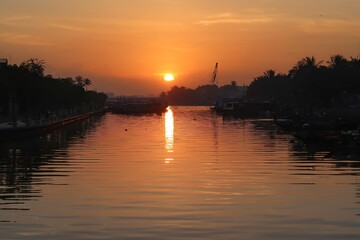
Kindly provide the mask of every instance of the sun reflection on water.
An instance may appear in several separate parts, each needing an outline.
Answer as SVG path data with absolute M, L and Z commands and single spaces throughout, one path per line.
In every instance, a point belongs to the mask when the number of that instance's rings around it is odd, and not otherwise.
M 165 151 L 166 149 L 167 153 L 171 153 L 173 152 L 174 140 L 174 120 L 173 113 L 170 107 L 168 107 L 166 112 L 165 115 Z M 170 157 L 166 157 L 165 159 L 165 163 L 169 163 L 174 160 L 174 159 Z

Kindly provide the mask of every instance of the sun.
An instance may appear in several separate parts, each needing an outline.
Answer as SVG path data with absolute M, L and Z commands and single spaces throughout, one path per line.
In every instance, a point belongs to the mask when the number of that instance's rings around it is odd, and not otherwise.
M 165 74 L 163 79 L 166 81 L 173 81 L 174 79 L 174 78 L 173 74 L 169 73 L 168 73 L 166 74 Z

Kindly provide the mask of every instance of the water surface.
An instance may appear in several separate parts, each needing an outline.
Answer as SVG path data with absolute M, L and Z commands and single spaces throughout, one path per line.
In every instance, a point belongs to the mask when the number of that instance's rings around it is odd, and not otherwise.
M 93 117 L 52 132 L 15 141 L 0 142 L 0 239 L 305 239 L 360 239 L 360 162 L 358 157 L 349 153 L 333 154 L 330 149 L 305 145 L 288 134 L 278 130 L 270 120 L 257 120 L 225 119 L 212 113 L 205 107 L 173 107 L 171 111 L 161 115 L 131 116 L 107 114 L 99 117 Z

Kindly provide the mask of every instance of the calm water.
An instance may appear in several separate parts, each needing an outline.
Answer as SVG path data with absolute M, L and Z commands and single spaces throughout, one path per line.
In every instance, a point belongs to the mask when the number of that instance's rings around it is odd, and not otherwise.
M 175 107 L 161 116 L 128 116 L 108 114 L 83 121 L 45 135 L 26 139 L 16 142 L 0 142 L 0 239 L 306 239 L 360 239 L 360 158 L 347 153 L 332 156 L 327 148 L 308 147 L 276 129 L 271 121 L 224 119 L 211 113 L 207 107 Z

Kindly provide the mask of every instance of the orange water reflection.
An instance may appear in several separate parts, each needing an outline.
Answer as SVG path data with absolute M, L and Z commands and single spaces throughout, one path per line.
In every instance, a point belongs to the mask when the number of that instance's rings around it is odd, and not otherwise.
M 359 239 L 359 198 L 360 194 L 359 179 L 359 161 L 352 158 L 339 159 L 324 157 L 323 152 L 314 152 L 313 148 L 307 152 L 299 142 L 290 143 L 290 135 L 279 132 L 271 121 L 228 119 L 214 115 L 205 107 L 174 107 L 163 116 L 155 115 L 134 116 L 107 114 L 99 120 L 67 126 L 51 137 L 50 143 L 46 138 L 25 139 L 21 142 L 0 144 L 0 190 L 0 231 L 3 239 L 23 239 L 24 234 L 41 237 L 54 231 L 70 239 L 88 239 L 90 235 L 116 239 L 129 238 L 170 239 L 191 237 L 194 233 L 198 239 L 218 240 L 221 235 L 225 239 L 254 239 L 269 236 L 293 236 L 298 233 L 301 238 L 318 239 L 334 235 L 342 239 Z M 33 216 L 39 216 L 35 225 Z M 10 210 L 19 208 L 26 211 Z
M 165 114 L 165 148 L 166 152 L 170 154 L 173 152 L 174 142 L 174 121 L 173 112 L 169 106 Z M 166 157 L 165 159 L 165 163 L 169 163 L 174 160 L 172 157 Z

